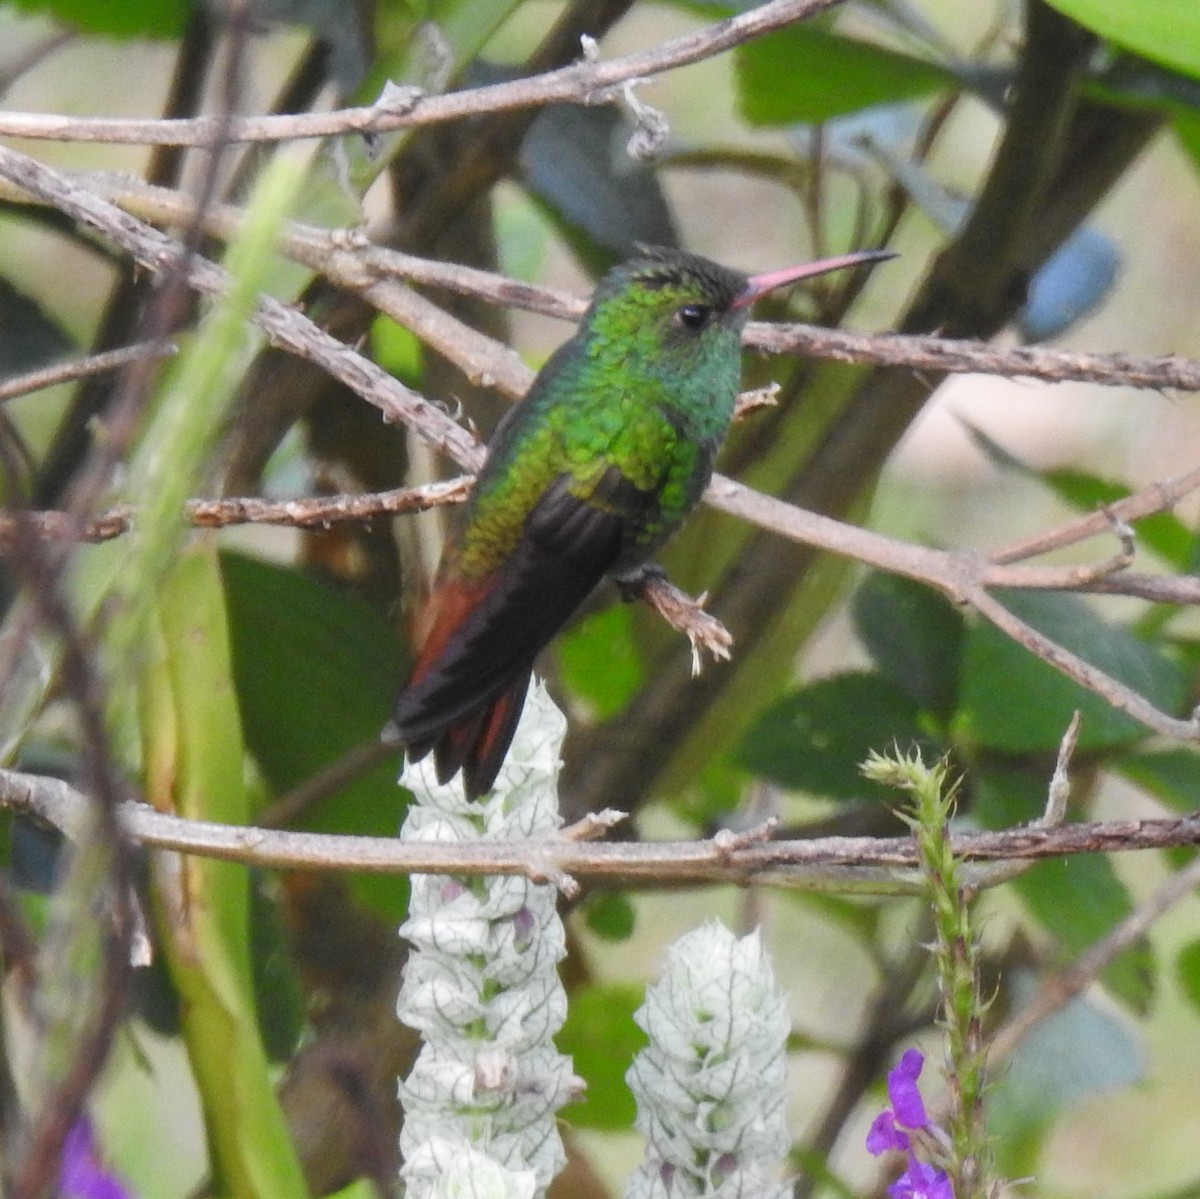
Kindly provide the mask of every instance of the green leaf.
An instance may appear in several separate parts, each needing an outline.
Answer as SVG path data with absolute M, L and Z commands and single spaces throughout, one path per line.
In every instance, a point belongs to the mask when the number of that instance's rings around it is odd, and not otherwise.
M 896 743 L 903 751 L 914 741 L 924 740 L 916 704 L 901 689 L 880 674 L 863 672 L 839 674 L 787 695 L 768 708 L 746 733 L 737 756 L 742 764 L 784 786 L 835 799 L 894 798 L 894 793 L 863 778 L 858 768 L 871 750 L 884 750 Z
M 1078 997 L 1038 1023 L 1021 1041 L 1004 1070 L 998 1071 L 989 1088 L 987 1107 L 989 1142 L 996 1147 L 998 1171 L 1009 1177 L 1021 1176 L 1036 1168 L 1043 1134 L 1052 1122 L 1071 1108 L 1109 1092 L 1131 1086 L 1146 1075 L 1145 1054 L 1132 1025 L 1085 997 Z M 1030 1000 L 1038 984 L 1030 971 L 1018 971 L 1012 980 L 1013 1006 L 1018 1009 Z
M 1049 487 L 1060 499 L 1082 512 L 1090 512 L 1128 497 L 1131 489 L 1126 485 L 1083 472 L 1066 469 L 1044 472 L 1031 467 L 1013 455 L 983 431 L 967 423 L 968 432 L 973 442 L 987 458 L 1001 470 L 1012 471 Z M 1139 541 L 1179 569 L 1194 569 L 1196 562 L 1195 537 L 1185 524 L 1171 513 L 1155 513 L 1137 522 L 1137 536 Z
M 581 621 L 558 642 L 558 659 L 562 680 L 576 696 L 589 704 L 597 719 L 606 719 L 622 711 L 644 683 L 644 673 L 633 635 L 630 605 L 622 603 L 612 606 Z
M 122 664 L 136 657 L 146 610 L 158 590 L 158 585 L 187 529 L 182 516 L 186 499 L 193 494 L 223 431 L 227 411 L 237 395 L 240 381 L 263 337 L 248 319 L 275 261 L 274 242 L 303 179 L 300 167 L 286 156 L 277 156 L 258 178 L 245 221 L 224 257 L 230 285 L 218 304 L 207 313 L 195 336 L 168 368 L 160 402 L 130 462 L 124 497 L 135 507 L 138 517 L 124 543 L 127 558 L 114 583 L 114 617 L 108 630 L 109 648 L 115 661 Z
M 805 122 L 816 123 L 875 105 L 919 98 L 959 85 L 951 73 L 938 65 L 874 44 L 840 36 L 809 24 L 796 25 L 743 45 L 735 53 L 736 84 L 741 115 L 752 125 L 777 125 Z
M 5 332 L 0 341 L 0 377 L 5 378 L 44 366 L 63 357 L 75 348 L 75 341 L 51 315 L 34 299 L 5 279 L 0 278 L 0 328 Z
M 220 563 L 228 602 L 238 700 L 248 746 L 274 794 L 283 794 L 359 746 L 376 739 L 387 719 L 404 672 L 405 654 L 394 631 L 377 611 L 360 599 L 312 579 L 300 571 L 234 553 L 224 553 Z M 354 779 L 305 816 L 299 825 L 309 830 L 383 836 L 396 834 L 408 795 L 397 785 L 398 759 L 389 759 Z M 352 877 L 355 893 L 385 915 L 400 918 L 406 908 L 407 882 L 401 877 L 358 875 Z
M 1076 957 L 1132 912 L 1132 902 L 1109 857 L 1098 855 L 1075 855 L 1040 861 L 1014 879 L 1012 885 L 1033 917 L 1059 941 L 1067 958 Z M 985 827 L 999 829 L 1022 823 L 1043 810 L 1047 781 L 1039 776 L 1011 771 L 990 770 L 976 777 L 973 811 Z M 1101 979 L 1112 994 L 1140 1015 L 1146 1011 L 1154 992 L 1153 963 L 1149 945 L 1143 938 L 1121 954 L 1102 972 Z
M 304 1027 L 306 1011 L 305 997 L 289 946 L 287 931 L 279 907 L 265 890 L 263 876 L 256 872 L 252 877 L 249 897 L 250 951 L 253 989 L 260 1033 L 266 1053 L 272 1062 L 286 1062 L 294 1054 Z
M 1200 755 L 1190 749 L 1179 748 L 1126 755 L 1112 763 L 1120 773 L 1174 810 L 1187 813 L 1200 809 Z
M 622 892 L 603 892 L 587 900 L 584 911 L 586 924 L 590 930 L 603 939 L 611 941 L 626 941 L 633 933 L 636 923 L 636 915 L 634 907 Z
M 1196 539 L 1194 533 L 1173 513 L 1163 511 L 1138 520 L 1136 527 L 1137 540 L 1180 570 L 1195 568 Z M 1080 511 L 1090 512 L 1128 497 L 1130 490 L 1128 486 L 1082 472 L 1067 470 L 1048 471 L 1041 476 L 1059 497 Z
M 611 1131 L 631 1128 L 637 1110 L 624 1078 L 636 1052 L 646 1045 L 646 1037 L 633 1021 L 633 1014 L 644 1000 L 641 988 L 627 984 L 590 986 L 572 993 L 568 1020 L 556 1039 L 559 1049 L 573 1058 L 574 1070 L 588 1082 L 585 1101 L 565 1108 L 561 1116 L 573 1127 Z
M 1200 6 L 1185 0 L 1139 0 L 1135 2 L 1107 0 L 1050 0 L 1051 6 L 1104 38 L 1136 53 L 1193 77 L 1200 78 Z
M 174 38 L 182 35 L 189 10 L 188 0 L 122 0 L 118 3 L 98 3 L 94 0 L 13 0 L 17 8 L 28 12 L 45 13 L 66 25 L 81 31 L 120 39 L 137 37 Z
M 1176 957 L 1175 967 L 1176 977 L 1183 994 L 1195 1009 L 1200 1013 L 1200 938 L 1189 942 L 1180 949 Z
M 852 611 L 856 631 L 880 671 L 921 707 L 945 719 L 955 708 L 965 623 L 961 611 L 940 594 L 913 581 L 884 573 L 871 573 L 854 595 Z
M 535 118 L 522 142 L 519 161 L 524 183 L 555 215 L 601 250 L 621 258 L 630 255 L 638 242 L 658 245 L 676 245 L 677 237 L 657 170 L 613 150 L 626 144 L 634 128 L 620 109 L 610 105 L 596 107 L 562 104 L 548 106 Z
M 1079 748 L 1093 751 L 1131 742 L 1148 735 L 1145 727 L 1074 682 L 988 623 L 980 621 L 969 630 L 963 655 L 960 715 L 967 732 L 980 745 L 1007 752 L 1047 751 L 1056 748 L 1076 709 L 1082 713 Z M 998 591 L 995 598 L 1032 627 L 1137 691 L 1166 712 L 1177 712 L 1185 696 L 1181 673 L 1171 661 L 1123 627 L 1104 622 L 1084 601 L 1067 594 Z
M 275 1091 L 259 1031 L 253 999 L 250 959 L 248 873 L 242 865 L 190 855 L 170 856 L 156 861 L 153 888 L 158 928 L 179 997 L 184 1037 L 202 1103 L 217 1186 L 239 1196 L 305 1196 L 307 1190 Z M 148 625 L 151 635 L 140 688 L 146 797 L 158 808 L 188 818 L 235 824 L 249 823 L 249 800 L 244 778 L 244 753 L 234 690 L 223 592 L 213 540 L 206 537 L 181 556 L 154 596 Z
M 1192 160 L 1193 167 L 1200 172 L 1200 113 L 1187 113 L 1178 111 L 1173 114 L 1172 125 L 1174 131 L 1182 146 Z

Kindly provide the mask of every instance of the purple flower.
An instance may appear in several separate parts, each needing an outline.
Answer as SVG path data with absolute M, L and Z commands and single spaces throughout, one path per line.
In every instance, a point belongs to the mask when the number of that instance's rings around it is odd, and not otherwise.
M 896 1066 L 887 1075 L 887 1091 L 891 1106 L 880 1113 L 871 1126 L 866 1139 L 866 1148 L 875 1156 L 890 1151 L 908 1151 L 911 1147 L 911 1139 L 905 1130 L 916 1131 L 928 1127 L 930 1122 L 918 1086 L 918 1080 L 924 1066 L 924 1058 L 919 1050 L 909 1049 L 904 1053 Z
M 887 1076 L 887 1090 L 890 1106 L 878 1115 L 867 1134 L 866 1147 L 875 1156 L 895 1150 L 908 1154 L 904 1173 L 886 1189 L 889 1199 L 954 1199 L 953 1184 L 944 1170 L 917 1158 L 916 1151 L 930 1152 L 931 1137 L 915 1138 L 908 1134 L 927 1131 L 938 1133 L 929 1118 L 917 1083 L 924 1066 L 924 1057 L 917 1049 L 908 1049 Z
M 896 1181 L 887 1188 L 888 1199 L 954 1199 L 953 1184 L 947 1175 L 936 1167 L 919 1161 L 910 1155 L 905 1170 Z
M 887 1090 L 897 1124 L 912 1131 L 928 1127 L 929 1121 L 918 1086 L 918 1080 L 924 1066 L 924 1056 L 918 1049 L 907 1049 L 899 1062 L 889 1073 L 887 1079 Z
M 911 1146 L 911 1140 L 907 1134 L 897 1127 L 894 1112 L 886 1108 L 876 1118 L 867 1134 L 866 1147 L 870 1153 L 876 1156 L 889 1151 L 907 1151 Z
M 70 1130 L 65 1141 L 60 1168 L 59 1193 L 61 1199 L 132 1199 L 132 1194 L 121 1181 L 102 1166 L 96 1149 L 90 1120 L 85 1116 L 80 1116 Z

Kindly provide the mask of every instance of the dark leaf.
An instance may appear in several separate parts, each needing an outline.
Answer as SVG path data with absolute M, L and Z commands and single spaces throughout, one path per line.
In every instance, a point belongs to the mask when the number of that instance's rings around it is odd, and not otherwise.
M 605 892 L 588 899 L 584 910 L 585 920 L 589 929 L 605 940 L 620 941 L 627 940 L 633 933 L 636 923 L 635 909 L 624 894 L 616 892 Z
M 800 122 L 816 123 L 871 106 L 918 98 L 958 86 L 953 73 L 938 65 L 867 42 L 846 38 L 810 24 L 796 25 L 741 46 L 735 53 L 736 81 L 740 112 L 751 125 L 782 125 Z
M 19 290 L 6 280 L 0 278 L 0 379 L 43 367 L 63 358 L 76 348 L 74 341 L 50 315 L 32 298 Z
M 617 604 L 581 621 L 559 640 L 558 656 L 561 678 L 571 691 L 589 705 L 597 719 L 606 719 L 622 710 L 642 685 L 644 674 L 632 633 L 632 615 L 629 604 Z
M 970 737 L 983 746 L 1007 752 L 1049 751 L 1057 747 L 1076 709 L 1083 713 L 1079 748 L 1092 751 L 1134 741 L 1148 734 L 1143 725 L 1115 709 L 1018 644 L 988 622 L 978 621 L 968 632 L 963 656 L 960 713 Z M 996 598 L 1032 627 L 1134 689 L 1164 711 L 1177 712 L 1185 692 L 1180 671 L 1171 661 L 1123 627 L 1104 622 L 1085 602 L 1068 594 L 997 591 Z
M 295 1051 L 305 1023 L 305 1000 L 293 959 L 289 951 L 286 931 L 277 905 L 265 891 L 263 877 L 253 876 L 250 891 L 250 958 L 257 1015 L 265 1051 L 273 1062 L 287 1061 Z
M 855 630 L 881 672 L 919 706 L 945 719 L 955 707 L 965 622 L 961 611 L 937 592 L 914 581 L 882 573 L 872 573 L 857 590 L 852 604 Z
M 352 749 L 379 737 L 404 674 L 404 654 L 394 633 L 378 613 L 363 601 L 317 582 L 301 572 L 230 552 L 220 560 L 227 598 L 238 699 L 246 741 L 272 791 L 282 795 Z M 407 795 L 397 785 L 398 761 L 387 761 L 355 779 L 309 814 L 301 826 L 312 830 L 384 836 L 398 832 Z M 402 914 L 408 888 L 402 879 L 380 876 L 355 876 L 356 890 L 390 915 Z
M 1178 952 L 1175 965 L 1176 977 L 1183 994 L 1196 1010 L 1200 1012 L 1200 939 L 1194 939 L 1185 944 Z
M 597 246 L 615 256 L 624 257 L 633 251 L 636 243 L 675 245 L 677 240 L 672 219 L 655 170 L 630 158 L 626 150 L 632 128 L 617 106 L 552 105 L 544 109 L 533 122 L 522 144 L 519 161 L 525 183 L 554 213 Z
M 914 741 L 923 741 L 917 705 L 900 688 L 880 674 L 863 672 L 837 675 L 791 693 L 768 708 L 746 734 L 737 755 L 742 764 L 784 786 L 835 799 L 894 798 L 894 792 L 863 779 L 859 767 L 871 750 L 883 751 L 895 744 L 905 751 Z
M 1098 855 L 1076 855 L 1040 861 L 1017 877 L 1012 884 L 1032 916 L 1060 942 L 1066 960 L 1077 956 L 1106 934 L 1132 911 L 1132 902 L 1109 857 Z M 1025 822 L 1043 810 L 1048 779 L 1012 771 L 990 770 L 975 777 L 973 812 L 985 827 L 999 829 Z M 1153 960 L 1148 942 L 1142 939 L 1119 955 L 1104 971 L 1100 977 L 1112 994 L 1138 1014 L 1145 1012 L 1154 993 Z

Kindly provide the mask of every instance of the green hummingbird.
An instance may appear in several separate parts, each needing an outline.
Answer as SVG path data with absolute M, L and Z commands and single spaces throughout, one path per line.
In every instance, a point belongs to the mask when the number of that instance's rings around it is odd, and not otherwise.
M 889 252 L 858 252 L 750 277 L 690 253 L 648 247 L 601 279 L 576 333 L 551 356 L 525 395 L 498 424 L 460 527 L 445 547 L 424 622 L 429 632 L 385 734 L 415 761 L 434 750 L 439 781 L 446 782 L 462 769 L 465 791 L 472 800 L 490 791 L 513 737 L 536 657 L 605 576 L 631 583 L 701 498 L 732 417 L 740 378 L 740 336 L 753 301 L 773 289 L 819 274 L 893 257 Z

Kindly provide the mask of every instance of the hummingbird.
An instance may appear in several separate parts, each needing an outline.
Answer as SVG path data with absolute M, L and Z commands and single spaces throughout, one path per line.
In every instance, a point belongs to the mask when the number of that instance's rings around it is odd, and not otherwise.
M 857 252 L 750 277 L 691 253 L 647 246 L 602 277 L 576 332 L 548 359 L 524 397 L 508 411 L 495 430 L 460 526 L 446 543 L 425 616 L 427 635 L 384 736 L 416 761 L 434 751 L 438 781 L 445 783 L 461 770 L 467 798 L 476 799 L 490 791 L 513 738 L 536 658 L 605 576 L 633 588 L 651 558 L 697 504 L 712 475 L 714 460 L 731 423 L 740 379 L 740 335 L 756 298 L 799 280 L 892 257 L 888 251 Z

